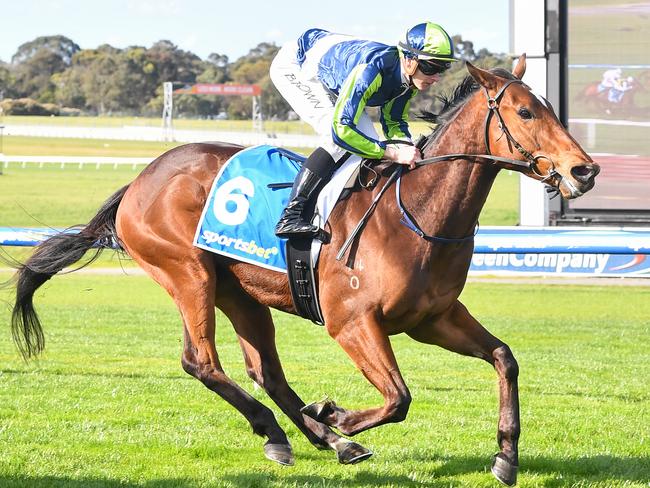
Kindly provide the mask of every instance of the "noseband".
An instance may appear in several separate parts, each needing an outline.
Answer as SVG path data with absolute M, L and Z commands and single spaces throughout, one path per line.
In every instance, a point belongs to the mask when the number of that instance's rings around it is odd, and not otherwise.
M 544 184 L 557 178 L 558 187 L 562 179 L 562 175 L 556 171 L 554 161 L 546 155 L 540 154 L 535 156 L 525 149 L 512 135 L 508 129 L 502 116 L 499 111 L 499 102 L 505 91 L 511 85 L 516 83 L 524 85 L 522 81 L 518 79 L 513 79 L 506 82 L 496 94 L 494 97 L 490 97 L 487 88 L 483 87 L 487 100 L 488 111 L 486 115 L 484 126 L 484 137 L 487 156 L 492 156 L 490 148 L 489 130 L 491 118 L 494 114 L 498 121 L 498 127 L 508 140 L 526 160 L 528 169 Z M 546 159 L 551 163 L 551 167 L 546 175 L 541 174 L 537 164 L 539 159 Z
M 487 100 L 487 112 L 484 125 L 484 137 L 486 154 L 468 154 L 464 153 L 441 155 L 423 159 L 417 162 L 416 167 L 456 159 L 472 159 L 482 162 L 490 162 L 503 168 L 521 172 L 530 171 L 533 177 L 543 183 L 549 184 L 554 181 L 556 189 L 562 183 L 563 177 L 555 168 L 555 162 L 549 157 L 542 154 L 535 156 L 528 151 L 516 141 L 508 129 L 499 110 L 499 103 L 508 87 L 514 84 L 524 84 L 520 79 L 513 79 L 507 81 L 492 98 L 487 89 L 483 87 Z M 490 148 L 489 132 L 491 119 L 493 115 L 497 118 L 499 130 L 526 160 L 524 161 L 492 155 Z M 539 172 L 538 159 L 546 159 L 552 164 L 546 175 Z

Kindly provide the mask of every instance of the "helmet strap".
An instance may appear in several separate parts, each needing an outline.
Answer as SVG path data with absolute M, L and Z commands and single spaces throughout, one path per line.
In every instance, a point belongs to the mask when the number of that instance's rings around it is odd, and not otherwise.
M 410 79 L 415 73 L 418 67 L 418 63 L 416 58 L 411 58 L 404 55 L 402 63 L 402 67 L 409 78 L 409 81 L 411 81 Z

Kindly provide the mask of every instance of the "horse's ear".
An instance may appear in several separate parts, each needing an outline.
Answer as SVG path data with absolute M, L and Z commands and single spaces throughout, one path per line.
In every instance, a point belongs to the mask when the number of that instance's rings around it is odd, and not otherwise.
M 518 79 L 522 79 L 526 69 L 526 54 L 522 53 L 520 57 L 518 58 L 517 63 L 514 69 L 513 70 L 513 75 L 517 77 Z
M 496 80 L 494 75 L 487 71 L 479 68 L 467 61 L 466 66 L 471 76 L 482 86 L 489 90 L 496 89 Z

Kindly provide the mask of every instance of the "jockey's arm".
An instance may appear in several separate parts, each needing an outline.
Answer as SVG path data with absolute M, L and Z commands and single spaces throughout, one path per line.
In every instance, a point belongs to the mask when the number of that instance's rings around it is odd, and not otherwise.
M 341 88 L 334 109 L 334 114 L 332 126 L 332 136 L 335 143 L 346 150 L 364 157 L 374 159 L 381 159 L 384 155 L 386 143 L 374 139 L 361 132 L 358 128 L 358 122 L 363 113 L 368 100 L 381 86 L 382 78 L 381 73 L 371 65 L 358 65 L 350 74 Z
M 380 120 L 384 134 L 388 140 L 401 140 L 411 142 L 412 138 L 409 128 L 408 119 L 409 108 L 411 100 L 417 92 L 416 88 L 412 88 L 389 102 L 385 105 L 381 107 L 380 114 Z
M 408 117 L 410 101 L 417 92 L 417 89 L 411 89 L 391 101 L 380 109 L 380 119 L 385 136 L 389 140 L 398 140 L 412 142 L 412 138 L 407 121 Z M 415 162 L 421 157 L 419 150 L 412 145 L 393 144 L 387 146 L 384 156 L 385 159 L 408 165 L 412 170 L 415 166 Z
M 381 74 L 377 68 L 371 65 L 358 65 L 350 74 L 341 88 L 338 99 L 335 105 L 332 129 L 332 134 L 334 142 L 341 147 L 355 154 L 372 159 L 386 159 L 413 166 L 416 159 L 419 155 L 418 150 L 412 146 L 387 146 L 385 142 L 371 138 L 358 129 L 358 122 L 370 97 L 380 88 L 382 80 Z

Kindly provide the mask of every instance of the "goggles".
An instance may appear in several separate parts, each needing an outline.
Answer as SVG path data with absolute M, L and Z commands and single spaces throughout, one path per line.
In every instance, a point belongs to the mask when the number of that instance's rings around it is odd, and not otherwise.
M 419 60 L 418 63 L 418 67 L 423 74 L 429 76 L 442 73 L 451 67 L 451 62 L 432 60 Z

